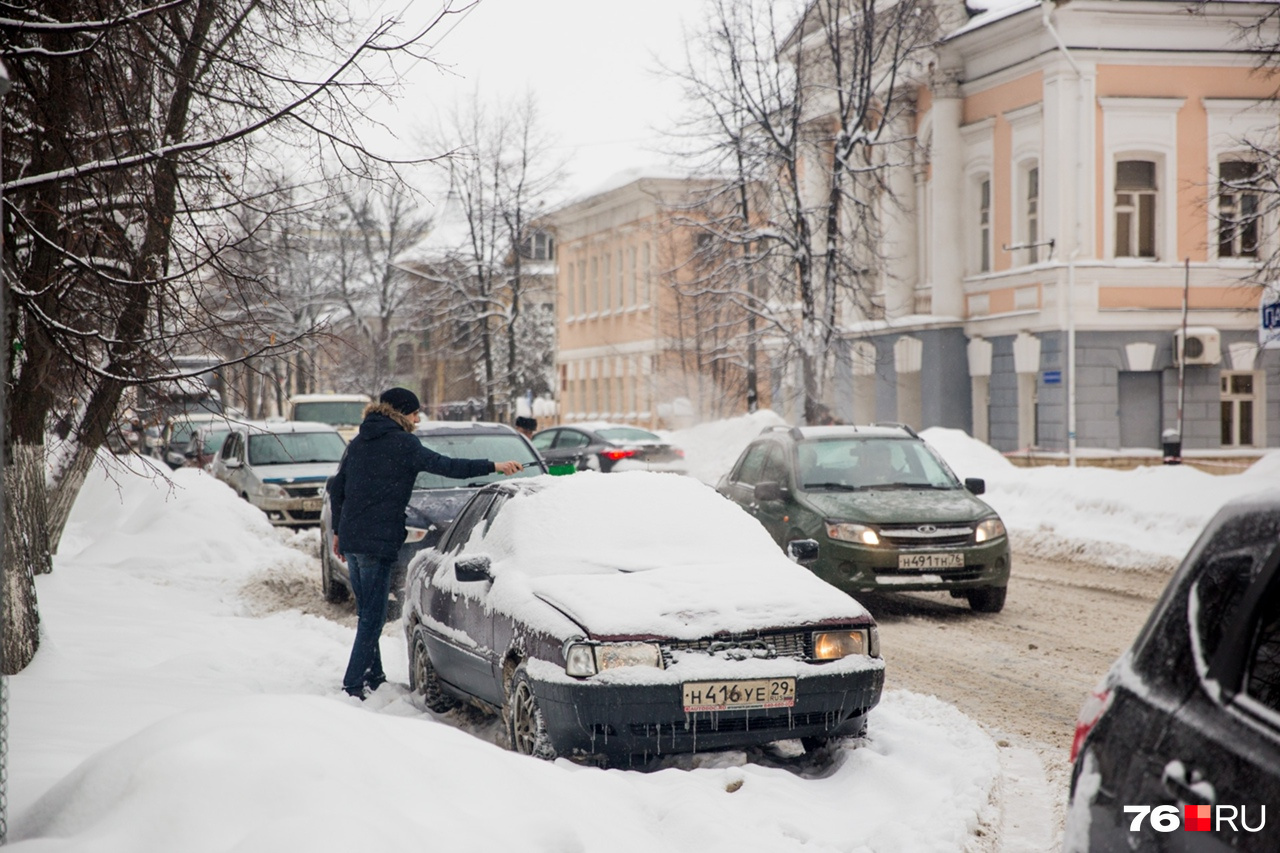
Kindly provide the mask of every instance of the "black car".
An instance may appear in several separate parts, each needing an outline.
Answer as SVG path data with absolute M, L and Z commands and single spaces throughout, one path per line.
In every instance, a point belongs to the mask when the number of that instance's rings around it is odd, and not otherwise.
M 404 616 L 412 690 L 430 711 L 446 711 L 461 699 L 504 717 L 512 748 L 522 754 L 624 763 L 657 755 L 757 745 L 792 738 L 816 749 L 832 738 L 860 735 L 882 691 L 884 671 L 874 619 L 857 601 L 818 579 L 778 551 L 752 519 L 696 479 L 645 472 L 625 472 L 612 476 L 548 477 L 489 485 L 474 496 L 435 548 L 424 551 L 410 564 Z
M 1072 748 L 1073 770 L 1065 849 L 1071 851 L 1186 850 L 1280 851 L 1280 675 L 1280 491 L 1230 502 L 1212 519 L 1171 580 L 1131 648 L 1114 665 L 1082 709 Z
M 433 546 L 470 497 L 483 485 L 508 478 L 498 472 L 464 482 L 425 472 L 418 474 L 406 513 L 406 539 L 400 550 L 391 585 L 389 619 L 399 615 L 406 565 L 420 550 Z M 521 462 L 525 469 L 512 477 L 533 477 L 547 472 L 546 464 L 526 439 L 504 424 L 479 422 L 423 421 L 414 433 L 424 445 L 437 453 L 456 458 L 474 458 Z M 331 520 L 327 489 L 322 489 L 324 500 L 321 516 L 321 582 L 325 598 L 332 602 L 345 601 L 351 593 L 346 564 L 333 553 Z
M 683 450 L 671 444 L 652 432 L 629 425 L 596 422 L 551 427 L 533 435 L 532 442 L 551 466 L 571 465 L 578 470 L 594 470 L 606 473 L 615 471 L 640 470 L 685 474 L 687 470 Z

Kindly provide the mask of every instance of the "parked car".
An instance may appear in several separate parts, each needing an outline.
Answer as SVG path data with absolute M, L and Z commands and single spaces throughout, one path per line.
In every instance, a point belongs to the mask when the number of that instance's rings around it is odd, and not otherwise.
M 985 482 L 977 477 L 960 482 L 940 456 L 911 429 L 898 425 L 867 426 L 769 427 L 749 445 L 716 488 L 755 517 L 782 548 L 794 540 L 813 539 L 820 543 L 820 556 L 811 568 L 819 577 L 848 592 L 945 590 L 955 597 L 966 597 L 973 610 L 998 613 L 1004 606 L 1010 569 L 1010 548 L 1005 528 L 998 514 L 977 496 L 985 492 Z
M 862 605 L 784 557 L 750 518 L 697 480 L 628 471 L 617 476 L 550 477 L 492 484 L 473 496 L 436 547 L 424 552 L 409 565 L 404 623 L 410 659 L 411 688 L 429 710 L 440 712 L 463 700 L 503 716 L 513 750 L 538 757 L 600 758 L 617 763 L 653 755 L 747 746 L 800 737 L 812 749 L 835 737 L 860 734 L 881 693 L 884 673 L 875 622 Z
M 579 470 L 595 470 L 607 473 L 615 471 L 640 470 L 686 473 L 687 468 L 683 450 L 668 443 L 654 433 L 632 426 L 607 423 L 585 423 L 548 428 L 536 433 L 532 440 L 534 445 L 551 466 L 571 464 Z
M 1122 655 L 1082 707 L 1072 747 L 1073 768 L 1065 838 L 1067 851 L 1189 850 L 1280 851 L 1280 824 L 1274 812 L 1280 801 L 1280 490 L 1227 503 L 1210 521 L 1173 576 L 1131 648 Z
M 220 421 L 198 426 L 192 434 L 183 455 L 186 465 L 210 470 L 214 459 L 218 456 L 225 440 L 230 433 L 231 427 L 227 421 Z
M 278 421 L 270 422 L 234 423 L 211 467 L 214 476 L 230 485 L 239 495 L 264 511 L 272 524 L 298 527 L 316 526 L 320 521 L 323 488 L 327 479 L 335 473 L 346 444 L 331 425 L 307 422 Z
M 419 473 L 406 512 L 406 538 L 398 556 L 390 590 L 389 619 L 400 615 L 406 566 L 419 551 L 433 546 L 469 498 L 483 485 L 508 478 L 496 473 L 464 482 L 429 473 Z M 477 458 L 520 461 L 525 467 L 515 478 L 533 477 L 547 472 L 546 465 L 526 439 L 504 424 L 481 422 L 421 421 L 414 434 L 430 450 L 455 458 Z M 326 599 L 332 602 L 343 602 L 350 596 L 350 582 L 345 563 L 333 553 L 331 518 L 326 489 L 321 517 L 321 585 Z
M 190 446 L 192 436 L 199 427 L 212 423 L 227 424 L 227 415 L 204 412 L 190 412 L 181 414 L 166 421 L 160 436 L 160 455 L 171 468 L 183 467 L 188 464 L 186 453 Z

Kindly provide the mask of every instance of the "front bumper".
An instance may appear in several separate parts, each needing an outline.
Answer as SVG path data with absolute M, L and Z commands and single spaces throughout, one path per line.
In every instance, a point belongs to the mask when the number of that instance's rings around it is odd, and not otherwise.
M 316 526 L 320 524 L 321 498 L 276 498 L 259 496 L 250 500 L 264 512 L 271 523 L 278 526 Z
M 531 685 L 557 754 L 568 756 L 602 755 L 614 759 L 752 746 L 789 738 L 856 735 L 862 733 L 867 713 L 878 703 L 883 687 L 884 669 L 882 665 L 857 670 L 798 676 L 795 705 L 789 708 L 687 713 L 683 710 L 681 683 L 621 684 L 563 678 L 541 679 L 531 671 Z
M 822 541 L 819 558 L 811 567 L 815 574 L 845 592 L 880 592 L 958 590 L 1007 586 L 1010 572 L 1010 551 L 1008 537 L 1002 537 L 986 544 L 933 549 L 937 553 L 964 553 L 964 566 L 955 568 L 904 569 L 899 567 L 899 557 L 905 554 L 918 555 L 932 553 L 924 549 L 905 550 L 891 547 L 869 547 L 829 540 Z

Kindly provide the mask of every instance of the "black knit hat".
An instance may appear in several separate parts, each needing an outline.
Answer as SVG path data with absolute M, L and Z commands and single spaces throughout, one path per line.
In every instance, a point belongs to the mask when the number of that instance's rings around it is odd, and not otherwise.
M 515 419 L 515 426 L 518 428 L 527 429 L 533 431 L 537 429 L 537 423 L 536 419 L 530 417 L 520 416 Z
M 380 402 L 388 405 L 407 416 L 419 412 L 420 406 L 419 399 L 413 392 L 401 387 L 394 387 L 382 392 L 379 398 Z

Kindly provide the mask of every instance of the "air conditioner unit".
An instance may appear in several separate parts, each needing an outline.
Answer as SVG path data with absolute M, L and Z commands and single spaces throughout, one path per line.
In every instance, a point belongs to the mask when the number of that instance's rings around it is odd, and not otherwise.
M 1221 360 L 1221 344 L 1219 331 L 1211 327 L 1188 327 L 1185 331 L 1185 346 L 1183 339 L 1184 333 L 1182 329 L 1174 331 L 1174 363 L 1180 365 L 1185 352 L 1185 365 L 1209 365 L 1218 364 Z

